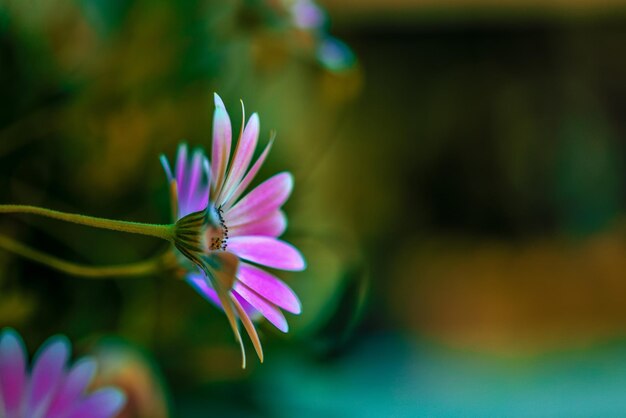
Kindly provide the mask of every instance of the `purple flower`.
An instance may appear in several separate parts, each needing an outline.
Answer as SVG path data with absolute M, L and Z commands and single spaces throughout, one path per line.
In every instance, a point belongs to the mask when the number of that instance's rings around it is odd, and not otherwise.
M 296 314 L 301 313 L 301 304 L 294 292 L 282 281 L 259 266 L 281 270 L 298 271 L 305 269 L 306 265 L 301 253 L 293 246 L 278 238 L 286 230 L 287 220 L 281 208 L 288 198 L 293 188 L 293 178 L 290 173 L 284 172 L 273 176 L 244 196 L 245 192 L 264 162 L 272 145 L 271 140 L 256 161 L 251 165 L 259 134 L 259 116 L 254 113 L 242 129 L 231 160 L 232 131 L 230 119 L 221 98 L 215 93 L 215 110 L 213 124 L 212 165 L 200 148 L 190 155 L 186 145 L 179 146 L 174 172 L 165 157 L 161 159 L 173 191 L 172 198 L 177 220 L 196 219 L 194 214 L 206 212 L 207 222 L 197 224 L 202 226 L 200 247 L 203 254 L 198 256 L 182 247 L 182 252 L 197 265 L 202 264 L 200 269 L 188 264 L 186 279 L 202 296 L 225 310 L 237 339 L 241 343 L 235 316 L 241 320 L 252 340 L 261 360 L 263 359 L 262 350 L 252 321 L 263 317 L 283 332 L 288 332 L 288 324 L 281 310 Z
M 70 355 L 71 347 L 69 341 L 63 336 L 53 336 L 38 350 L 29 374 L 27 370 L 27 356 L 23 341 L 17 332 L 11 329 L 4 329 L 0 335 L 0 417 L 5 418 L 107 418 L 114 417 L 125 404 L 125 395 L 115 388 L 103 388 L 88 395 L 84 394 L 96 371 L 96 362 L 88 358 L 79 359 L 70 369 L 66 368 Z
M 324 11 L 312 0 L 295 0 L 291 5 L 290 9 L 294 25 L 299 28 L 304 29 L 317 29 L 322 27 L 326 20 Z

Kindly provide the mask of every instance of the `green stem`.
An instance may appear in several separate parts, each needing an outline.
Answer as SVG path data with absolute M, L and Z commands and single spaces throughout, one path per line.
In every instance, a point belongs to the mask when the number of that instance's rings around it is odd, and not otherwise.
M 154 258 L 144 261 L 131 264 L 107 266 L 92 266 L 79 264 L 60 259 L 36 250 L 18 242 L 7 236 L 0 235 L 0 247 L 23 257 L 71 275 L 89 278 L 104 278 L 124 276 L 142 276 L 152 274 L 165 269 L 172 267 L 172 252 L 168 252 Z
M 59 220 L 97 228 L 106 229 L 150 236 L 160 238 L 172 242 L 174 239 L 174 224 L 169 224 L 163 225 L 132 222 L 107 219 L 76 214 L 71 214 L 38 207 L 25 205 L 0 205 L 0 213 L 14 213 L 33 214 L 47 217 Z

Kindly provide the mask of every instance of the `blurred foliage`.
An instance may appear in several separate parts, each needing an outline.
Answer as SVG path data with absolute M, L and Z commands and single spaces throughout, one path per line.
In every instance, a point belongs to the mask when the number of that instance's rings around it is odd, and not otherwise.
M 530 416 L 570 416 L 577 399 L 584 416 L 623 411 L 622 339 L 626 332 L 623 271 L 624 148 L 626 99 L 625 14 L 575 19 L 494 16 L 486 20 L 450 10 L 450 20 L 435 19 L 427 10 L 390 18 L 388 14 L 363 20 L 344 14 L 337 28 L 324 11 L 307 26 L 295 12 L 317 13 L 307 0 L 190 1 L 0 0 L 0 201 L 29 204 L 117 219 L 157 222 L 169 221 L 168 190 L 157 155 L 172 155 L 179 141 L 207 148 L 211 134 L 212 91 L 223 96 L 237 132 L 241 120 L 239 98 L 261 117 L 261 146 L 275 128 L 279 137 L 258 180 L 285 169 L 295 173 L 296 188 L 286 208 L 290 223 L 286 238 L 304 251 L 309 267 L 305 273 L 280 274 L 303 300 L 303 315 L 288 318 L 292 330 L 285 336 L 264 323 L 260 330 L 267 349 L 266 362 L 241 371 L 238 352 L 223 316 L 186 285 L 165 275 L 136 280 L 82 281 L 0 252 L 0 324 L 16 327 L 34 347 L 57 331 L 92 348 L 108 334 L 127 342 L 108 346 L 132 392 L 162 400 L 160 412 L 127 412 L 157 416 L 165 409 L 180 417 L 231 416 L 382 416 L 390 411 L 397 416 Z M 152 239 L 101 232 L 30 217 L 1 217 L 0 230 L 39 249 L 79 262 L 109 264 L 141 260 L 166 249 Z M 594 391 L 580 390 L 600 370 Z M 597 346 L 614 339 L 619 348 L 606 350 Z M 614 373 L 602 374 L 607 362 L 615 365 Z M 524 398 L 537 400 L 536 411 Z M 562 352 L 584 350 L 568 357 Z

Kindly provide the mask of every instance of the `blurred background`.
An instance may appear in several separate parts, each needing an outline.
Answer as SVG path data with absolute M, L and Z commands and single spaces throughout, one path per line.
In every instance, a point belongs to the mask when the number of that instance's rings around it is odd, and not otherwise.
M 280 275 L 302 298 L 303 315 L 289 316 L 290 332 L 284 335 L 264 323 L 260 327 L 267 358 L 262 366 L 253 360 L 245 371 L 225 317 L 184 283 L 166 275 L 129 280 L 88 281 L 74 278 L 0 251 L 0 327 L 13 326 L 23 335 L 31 354 L 50 334 L 64 333 L 73 341 L 77 355 L 96 353 L 103 362 L 98 382 L 122 384 L 132 400 L 122 417 L 498 417 L 626 417 L 626 225 L 625 221 L 626 71 L 626 2 L 618 0 L 444 0 L 238 0 L 177 2 L 160 0 L 0 0 L 0 200 L 118 219 L 169 223 L 168 187 L 157 156 L 162 152 L 172 158 L 179 142 L 210 147 L 213 91 L 223 97 L 237 133 L 241 122 L 239 98 L 261 117 L 261 146 L 275 128 L 278 139 L 258 179 L 286 169 L 295 174 L 296 188 L 286 207 L 290 223 L 285 239 L 301 248 L 310 266 L 306 272 Z M 99 231 L 34 217 L 1 216 L 0 231 L 47 253 L 82 263 L 113 264 L 143 260 L 168 248 L 156 240 Z

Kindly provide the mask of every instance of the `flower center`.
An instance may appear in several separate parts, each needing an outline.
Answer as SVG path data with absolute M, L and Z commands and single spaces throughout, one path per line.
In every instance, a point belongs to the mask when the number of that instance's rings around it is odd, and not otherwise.
M 206 241 L 208 245 L 210 251 L 215 251 L 220 250 L 225 251 L 227 247 L 228 235 L 228 228 L 225 223 L 223 213 L 222 207 L 215 207 L 215 213 L 217 218 L 216 220 L 219 225 L 217 226 L 211 226 L 207 228 L 206 233 Z

